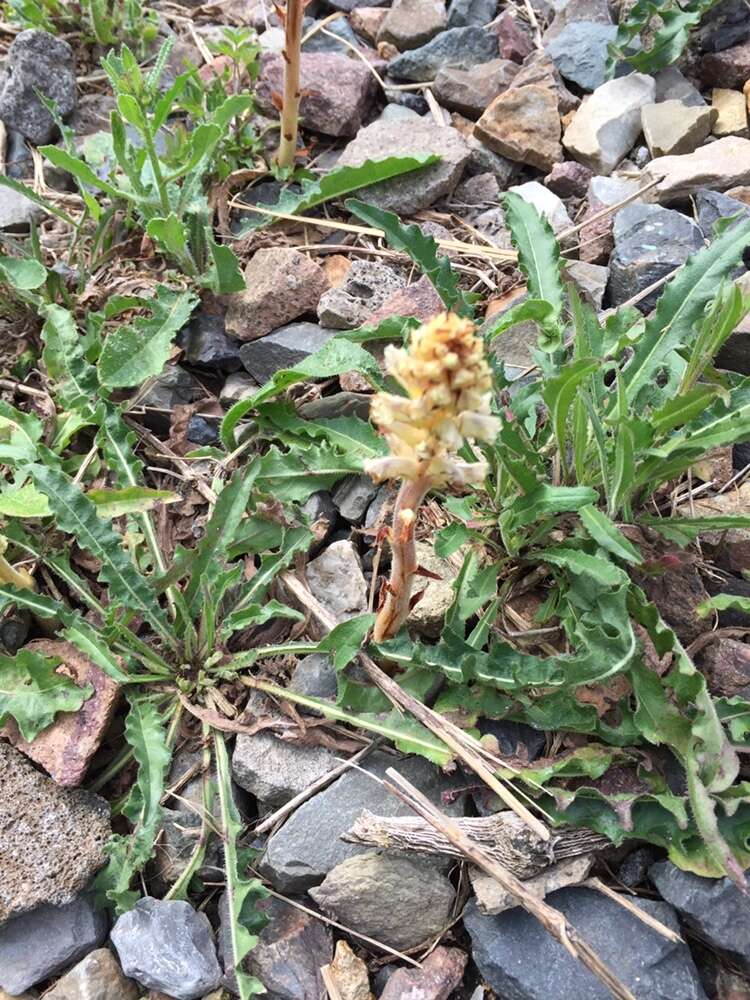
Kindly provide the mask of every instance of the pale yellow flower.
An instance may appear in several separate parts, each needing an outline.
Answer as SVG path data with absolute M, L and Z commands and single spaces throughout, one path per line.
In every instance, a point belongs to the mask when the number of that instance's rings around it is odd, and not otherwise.
M 376 480 L 396 478 L 414 481 L 427 478 L 434 486 L 478 484 L 486 477 L 487 468 L 484 462 L 469 463 L 459 460 L 456 454 L 465 440 L 492 442 L 499 431 L 500 421 L 491 415 L 491 372 L 484 355 L 484 348 L 472 322 L 449 313 L 442 313 L 413 332 L 408 349 L 389 346 L 385 353 L 386 370 L 404 387 L 407 397 L 381 393 L 374 395 L 371 407 L 371 418 L 389 443 L 390 456 L 366 462 L 366 471 Z

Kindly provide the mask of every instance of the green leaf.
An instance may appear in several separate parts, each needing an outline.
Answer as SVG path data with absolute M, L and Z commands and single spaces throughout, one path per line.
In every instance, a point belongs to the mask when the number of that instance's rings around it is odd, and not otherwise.
M 437 556 L 442 559 L 446 559 L 457 551 L 473 537 L 471 532 L 464 524 L 457 522 L 452 522 L 439 530 L 435 536 L 434 549 Z
M 653 316 L 646 321 L 644 334 L 634 344 L 633 356 L 622 372 L 629 402 L 635 403 L 643 389 L 650 389 L 667 361 L 669 353 L 679 347 L 691 346 L 694 342 L 707 304 L 713 299 L 722 280 L 729 275 L 741 259 L 744 250 L 750 241 L 750 219 L 724 229 L 712 244 L 693 255 L 668 284 L 658 301 Z
M 147 235 L 152 239 L 171 256 L 179 260 L 187 252 L 188 244 L 188 235 L 187 228 L 174 212 L 165 217 L 156 217 L 149 220 L 146 226 Z
M 107 388 L 122 388 L 140 384 L 147 378 L 160 374 L 168 358 L 174 336 L 187 322 L 199 299 L 191 292 L 174 292 L 162 285 L 156 288 L 156 297 L 145 303 L 151 311 L 151 317 L 137 316 L 130 325 L 121 327 L 114 331 L 106 338 L 98 364 L 100 380 Z
M 358 653 L 366 636 L 374 624 L 375 614 L 365 614 L 350 619 L 335 626 L 318 645 L 318 652 L 329 653 L 336 672 L 342 670 Z
M 579 550 L 559 546 L 553 549 L 544 549 L 535 554 L 541 562 L 546 562 L 561 567 L 574 573 L 586 576 L 605 586 L 617 586 L 625 582 L 626 576 L 622 570 L 607 559 L 597 556 L 590 555 Z
M 259 469 L 259 464 L 256 460 L 250 467 L 238 469 L 221 492 L 214 507 L 211 517 L 206 525 L 203 536 L 198 544 L 195 557 L 190 570 L 190 578 L 183 594 L 189 608 L 199 596 L 201 581 L 206 578 L 212 569 L 219 569 L 219 562 L 225 555 L 246 512 L 249 500 Z
M 167 744 L 163 721 L 154 703 L 144 696 L 130 697 L 130 708 L 125 721 L 125 737 L 132 750 L 138 766 L 137 778 L 122 809 L 123 813 L 134 827 L 130 835 L 115 835 L 108 846 L 109 861 L 104 870 L 97 876 L 95 887 L 119 915 L 131 908 L 141 895 L 130 888 L 134 877 L 141 872 L 153 854 L 162 818 L 161 800 L 165 790 L 165 777 L 171 758 L 171 753 Z
M 10 517 L 21 518 L 35 518 L 48 516 L 50 512 L 47 498 L 30 484 L 17 488 L 10 488 L 0 494 L 0 514 Z
M 600 367 L 600 362 L 589 358 L 582 358 L 565 366 L 559 375 L 545 379 L 542 394 L 549 410 L 563 472 L 564 479 L 569 476 L 567 426 L 568 413 L 577 393 L 579 386 Z
M 42 731 L 54 722 L 56 715 L 61 712 L 76 712 L 93 692 L 93 686 L 78 687 L 69 676 L 55 672 L 61 661 L 59 657 L 47 656 L 22 648 L 14 657 L 0 655 L 0 724 L 4 724 L 10 718 L 14 719 L 24 740 L 31 741 Z
M 655 436 L 664 434 L 698 417 L 716 397 L 719 391 L 718 387 L 711 385 L 700 385 L 695 388 L 668 401 L 662 406 L 653 412 L 649 418 L 649 422 L 654 431 Z
M 750 516 L 734 515 L 719 515 L 693 518 L 677 517 L 657 517 L 640 513 L 638 523 L 643 524 L 679 545 L 684 546 L 701 535 L 714 531 L 746 530 L 750 528 Z
M 633 565 L 640 565 L 643 560 L 638 550 L 624 535 L 608 516 L 592 505 L 586 505 L 578 511 L 579 516 L 584 528 L 590 536 L 599 546 L 618 558 Z
M 515 499 L 506 513 L 508 523 L 515 528 L 532 524 L 541 519 L 564 512 L 577 512 L 581 507 L 597 502 L 598 493 L 590 487 L 557 487 L 546 484 L 540 484 L 531 492 Z
M 39 146 L 39 150 L 52 165 L 67 172 L 83 185 L 103 191 L 114 200 L 134 200 L 132 195 L 125 191 L 117 188 L 100 177 L 83 159 L 68 152 L 64 149 L 53 145 Z
M 44 348 L 42 357 L 49 377 L 56 383 L 55 387 L 60 402 L 66 409 L 89 411 L 94 404 L 98 388 L 95 369 L 85 359 L 82 337 L 70 312 L 58 305 L 46 305 L 42 310 L 45 320 L 42 332 Z
M 293 368 L 280 370 L 270 381 L 253 396 L 232 406 L 224 418 L 221 428 L 221 441 L 229 451 L 237 447 L 235 432 L 238 423 L 252 410 L 260 404 L 277 396 L 296 383 L 309 379 L 325 379 L 354 370 L 366 376 L 372 384 L 379 388 L 382 386 L 382 377 L 378 363 L 369 352 L 343 338 L 336 337 L 329 341 L 320 349 Z
M 240 849 L 240 840 L 244 831 L 244 825 L 234 800 L 230 767 L 223 734 L 214 733 L 214 751 L 217 771 L 226 889 L 226 905 L 228 909 L 228 966 L 225 971 L 233 973 L 241 1000 L 266 992 L 262 982 L 245 971 L 245 959 L 258 942 L 258 935 L 268 921 L 265 915 L 256 905 L 269 894 L 259 879 L 246 877 L 248 866 L 256 852 Z
M 46 268 L 39 262 L 33 259 L 16 258 L 3 255 L 0 255 L 0 278 L 18 290 L 34 290 L 43 285 L 47 278 Z
M 527 298 L 523 301 L 485 322 L 483 329 L 484 337 L 490 342 L 503 333 L 514 326 L 521 323 L 531 321 L 535 322 L 541 327 L 554 320 L 555 309 L 551 303 L 544 300 Z
M 614 75 L 619 60 L 626 60 L 638 72 L 653 73 L 674 63 L 686 47 L 691 29 L 698 24 L 705 13 L 721 0 L 694 0 L 682 6 L 670 0 L 637 0 L 620 21 L 615 41 L 610 44 L 607 65 L 608 79 Z M 641 35 L 648 33 L 648 48 L 641 45 Z
M 41 441 L 44 430 L 42 423 L 34 414 L 21 412 L 0 398 L 0 461 L 12 467 L 16 467 L 35 460 L 37 456 L 37 445 Z
M 344 416 L 330 419 L 308 420 L 301 418 L 297 413 L 292 404 L 275 402 L 261 405 L 259 412 L 261 427 L 266 419 L 270 422 L 275 432 L 282 432 L 285 441 L 290 444 L 303 443 L 308 439 L 325 441 L 345 452 L 358 455 L 364 459 L 382 456 L 387 453 L 387 446 L 384 440 L 369 423 L 356 416 Z
M 433 154 L 411 156 L 393 156 L 380 160 L 368 160 L 360 166 L 353 167 L 349 166 L 337 167 L 316 181 L 303 180 L 301 194 L 286 191 L 272 208 L 271 213 L 299 214 L 332 199 L 342 197 L 356 190 L 439 162 L 440 157 Z M 240 236 L 274 222 L 273 214 L 269 215 L 249 224 L 240 232 Z
M 454 310 L 460 314 L 467 314 L 470 310 L 464 295 L 459 289 L 457 273 L 453 269 L 447 255 L 438 255 L 438 245 L 432 237 L 423 233 L 417 224 L 405 226 L 396 214 L 350 198 L 346 203 L 346 207 L 351 213 L 384 232 L 387 241 L 394 250 L 405 252 L 428 278 L 432 283 L 445 306 L 446 310 Z
M 207 241 L 213 264 L 207 279 L 210 288 L 218 294 L 227 294 L 244 291 L 245 287 L 245 280 L 238 260 L 231 248 L 227 245 L 215 243 L 212 228 L 207 230 Z
M 240 611 L 232 611 L 222 620 L 222 629 L 225 633 L 230 634 L 241 629 L 258 626 L 278 618 L 288 619 L 296 621 L 304 621 L 304 615 L 294 609 L 288 607 L 275 600 L 270 600 L 264 605 L 252 604 Z
M 536 300 L 544 300 L 552 306 L 552 314 L 542 325 L 547 335 L 541 350 L 550 351 L 559 348 L 562 334 L 559 326 L 564 305 L 564 292 L 561 274 L 561 259 L 558 245 L 551 227 L 545 218 L 528 202 L 512 191 L 503 195 L 502 201 L 513 244 L 518 253 L 518 266 L 526 276 L 529 298 Z
M 117 489 L 102 488 L 88 491 L 85 496 L 96 505 L 98 514 L 102 517 L 111 519 L 129 514 L 143 513 L 153 509 L 163 503 L 174 503 L 181 499 L 180 495 L 170 491 L 136 486 Z
M 345 476 L 362 470 L 362 460 L 355 454 L 345 454 L 325 443 L 305 448 L 299 447 L 286 453 L 273 446 L 256 462 L 258 471 L 258 487 L 271 494 L 277 500 L 284 502 L 292 501 L 303 502 L 315 491 L 328 489 Z
M 46 496 L 59 528 L 74 537 L 77 544 L 100 561 L 99 579 L 109 585 L 109 599 L 113 608 L 119 606 L 140 615 L 172 645 L 174 641 L 163 612 L 155 602 L 147 581 L 136 570 L 123 548 L 123 538 L 98 516 L 96 507 L 69 478 L 56 469 L 36 464 L 29 467 L 37 489 Z
M 714 596 L 703 602 L 696 609 L 697 614 L 702 617 L 706 617 L 713 611 L 719 611 L 734 610 L 745 613 L 750 613 L 750 598 L 726 594 L 720 594 Z
M 307 527 L 286 528 L 279 546 L 279 552 L 262 557 L 258 568 L 250 581 L 242 586 L 242 595 L 222 624 L 222 635 L 228 639 L 234 629 L 234 622 L 238 620 L 241 612 L 252 605 L 259 605 L 279 572 L 288 567 L 296 554 L 308 551 L 313 538 L 311 531 Z

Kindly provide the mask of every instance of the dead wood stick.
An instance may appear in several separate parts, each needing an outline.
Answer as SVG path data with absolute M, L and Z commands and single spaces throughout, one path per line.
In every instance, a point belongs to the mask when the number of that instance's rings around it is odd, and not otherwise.
M 455 824 L 494 860 L 506 867 L 513 875 L 525 880 L 534 877 L 559 861 L 611 845 L 608 839 L 588 829 L 567 827 L 556 829 L 552 840 L 542 841 L 530 830 L 516 814 L 509 810 L 484 817 L 457 818 Z M 377 816 L 364 809 L 349 831 L 341 836 L 344 841 L 376 847 L 455 857 L 462 857 L 462 851 L 442 833 L 420 817 L 395 817 Z
M 564 914 L 535 897 L 523 883 L 492 858 L 469 836 L 459 826 L 456 821 L 439 812 L 427 798 L 395 769 L 390 768 L 385 772 L 390 781 L 384 782 L 385 786 L 458 848 L 466 858 L 496 880 L 528 912 L 575 958 L 580 961 L 620 1000 L 636 1000 L 633 994 L 614 974 L 567 920 Z
M 373 660 L 364 653 L 360 653 L 357 658 L 368 676 L 396 707 L 407 711 L 435 735 L 459 758 L 484 781 L 501 800 L 520 817 L 543 840 L 550 840 L 551 834 L 545 824 L 531 813 L 514 792 L 500 782 L 495 775 L 486 765 L 480 755 L 452 730 L 445 719 L 405 691 L 376 665 Z M 290 572 L 281 575 L 281 582 L 325 631 L 330 631 L 338 624 L 331 614 L 317 601 L 303 582 Z
M 590 877 L 584 881 L 582 885 L 596 890 L 616 902 L 621 906 L 648 926 L 666 938 L 676 943 L 684 943 L 682 937 L 650 914 L 640 908 L 626 896 L 617 892 L 596 877 Z

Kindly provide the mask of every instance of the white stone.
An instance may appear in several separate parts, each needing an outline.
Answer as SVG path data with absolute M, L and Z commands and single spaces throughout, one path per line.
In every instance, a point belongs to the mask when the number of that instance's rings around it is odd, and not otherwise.
M 636 73 L 624 77 L 608 81 L 594 91 L 580 106 L 563 136 L 563 144 L 575 159 L 599 173 L 609 174 L 632 148 L 641 131 L 641 107 L 654 102 L 655 94 L 655 84 L 652 77 Z
M 557 233 L 571 226 L 572 222 L 561 199 L 547 188 L 537 181 L 532 181 L 507 189 L 518 195 L 535 208 L 542 215 L 546 218 L 553 230 Z

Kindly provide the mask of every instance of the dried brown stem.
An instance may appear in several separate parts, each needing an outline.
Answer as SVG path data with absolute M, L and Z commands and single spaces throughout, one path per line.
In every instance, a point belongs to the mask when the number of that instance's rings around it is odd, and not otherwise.
M 631 991 L 615 976 L 598 955 L 567 920 L 564 914 L 535 897 L 522 882 L 489 856 L 486 851 L 461 829 L 457 822 L 440 813 L 424 795 L 393 768 L 389 768 L 385 773 L 391 782 L 384 782 L 387 788 L 455 846 L 463 856 L 496 880 L 506 892 L 510 893 L 524 909 L 537 919 L 548 932 L 575 958 L 580 961 L 620 1000 L 636 1000 Z
M 430 487 L 429 481 L 422 478 L 415 481 L 404 481 L 400 488 L 394 508 L 390 542 L 392 554 L 392 562 L 385 600 L 378 614 L 373 631 L 373 640 L 379 642 L 394 636 L 408 617 L 414 577 L 418 568 L 414 538 L 414 533 L 418 510 Z
M 302 28 L 305 4 L 303 0 L 287 0 L 285 16 L 285 46 L 283 54 L 285 62 L 283 103 L 281 117 L 281 131 L 280 144 L 277 156 L 277 161 L 280 167 L 293 167 L 295 158 L 299 123 L 300 87 L 300 71 Z

